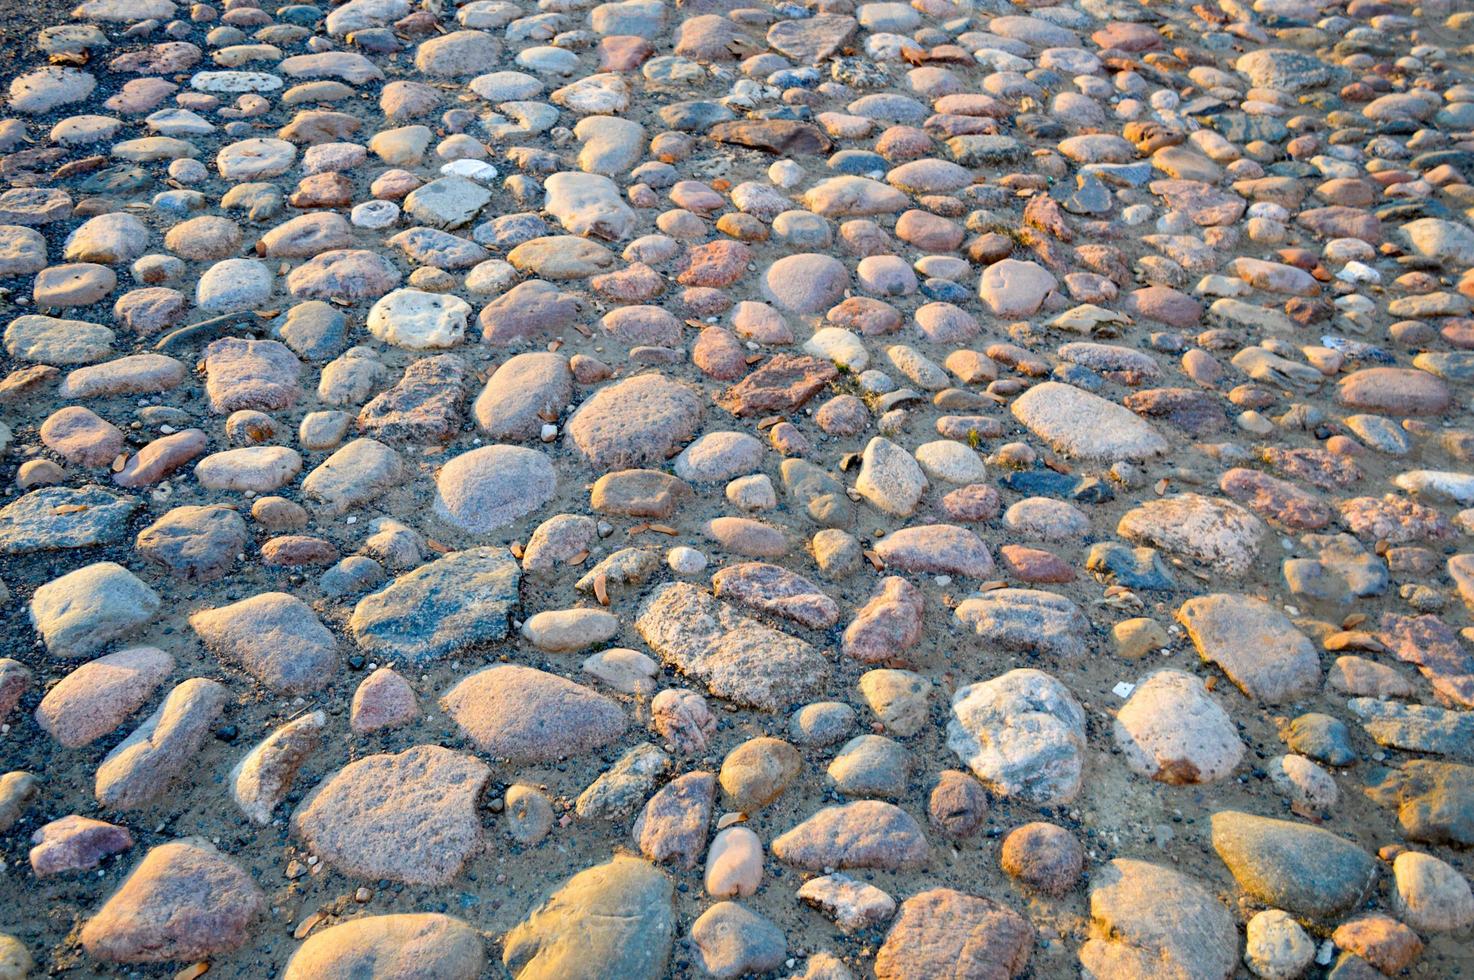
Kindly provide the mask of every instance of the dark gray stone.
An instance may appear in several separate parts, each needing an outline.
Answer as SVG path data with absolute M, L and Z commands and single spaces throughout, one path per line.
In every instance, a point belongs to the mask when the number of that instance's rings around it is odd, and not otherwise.
M 348 626 L 361 648 L 376 656 L 416 664 L 426 664 L 470 646 L 504 639 L 509 631 L 509 617 L 519 598 L 520 568 L 505 548 L 483 547 L 449 554 L 397 578 L 386 587 L 361 599 L 355 608 Z

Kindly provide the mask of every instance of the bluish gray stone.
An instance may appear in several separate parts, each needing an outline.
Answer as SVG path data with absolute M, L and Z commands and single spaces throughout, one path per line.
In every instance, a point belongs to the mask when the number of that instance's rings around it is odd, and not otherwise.
M 1349 730 L 1345 723 L 1332 716 L 1315 712 L 1298 715 L 1281 734 L 1289 748 L 1297 753 L 1319 762 L 1338 767 L 1349 765 L 1356 761 L 1357 755 L 1351 743 Z
M 414 664 L 428 664 L 469 646 L 501 640 L 508 635 L 510 615 L 519 598 L 520 569 L 506 548 L 484 547 L 453 553 L 415 569 L 359 601 L 350 620 L 350 630 L 361 648 L 376 656 Z
M 100 486 L 90 484 L 79 488 L 49 487 L 30 492 L 0 510 L 0 554 L 13 555 L 118 543 L 125 537 L 129 517 L 143 504 L 138 498 L 112 493 Z
M 1448 756 L 1463 761 L 1474 760 L 1474 712 L 1451 710 L 1432 705 L 1412 704 L 1366 697 L 1350 699 L 1347 707 L 1361 719 L 1362 726 L 1379 745 L 1402 750 Z
M 331 304 L 318 300 L 309 300 L 293 306 L 272 322 L 272 335 L 280 339 L 298 355 L 308 360 L 325 361 L 337 356 L 345 349 L 347 336 L 347 316 Z
M 1087 557 L 1086 567 L 1103 579 L 1113 578 L 1115 583 L 1134 590 L 1170 591 L 1176 588 L 1175 580 L 1156 549 L 1144 547 L 1134 548 L 1118 542 L 1100 542 L 1093 545 Z

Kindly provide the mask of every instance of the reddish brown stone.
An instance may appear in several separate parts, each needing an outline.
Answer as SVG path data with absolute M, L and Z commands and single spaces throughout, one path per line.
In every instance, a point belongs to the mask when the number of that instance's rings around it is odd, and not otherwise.
M 413 720 L 420 712 L 414 692 L 404 677 L 388 667 L 380 667 L 368 676 L 356 689 L 351 703 L 350 728 L 355 734 L 369 734 L 387 728 L 397 727 Z
M 360 429 L 379 440 L 424 443 L 447 441 L 459 431 L 463 418 L 462 405 L 467 392 L 467 369 L 464 361 L 458 355 L 444 354 L 414 361 L 407 367 L 401 380 L 391 388 L 379 394 L 361 409 L 357 421 Z
M 589 286 L 601 295 L 620 303 L 643 303 L 660 296 L 665 290 L 664 280 L 652 268 L 643 263 L 636 262 L 623 269 L 594 276 L 589 281 Z
M 765 120 L 741 120 L 717 123 L 707 133 L 715 142 L 739 145 L 783 156 L 827 154 L 834 144 L 820 129 L 810 124 L 791 120 Z
M 778 566 L 762 562 L 746 562 L 721 568 L 712 578 L 713 593 L 717 596 L 757 610 L 790 619 L 812 629 L 823 629 L 834 625 L 839 619 L 839 606 L 814 582 Z
M 746 358 L 747 352 L 738 339 L 727 330 L 716 326 L 710 326 L 703 329 L 692 349 L 692 361 L 706 376 L 725 381 L 732 381 L 741 377 L 747 370 Z
M 821 430 L 828 434 L 839 437 L 850 437 L 865 431 L 870 422 L 870 414 L 862 399 L 852 395 L 837 395 L 822 404 L 814 417 Z
M 116 729 L 150 698 L 175 666 L 173 658 L 161 650 L 150 647 L 136 647 L 105 655 L 82 665 L 58 682 L 44 697 L 33 714 L 37 724 L 65 747 L 78 748 L 87 745 Z
M 902 326 L 904 319 L 900 311 L 888 303 L 868 297 L 850 297 L 827 311 L 826 319 L 830 324 L 870 336 L 881 335 L 894 332 Z
M 198 63 L 202 55 L 199 46 L 181 41 L 167 41 L 118 55 L 109 61 L 108 66 L 113 72 L 157 76 L 166 75 L 184 71 Z
M 642 469 L 626 469 L 604 474 L 593 484 L 589 505 L 597 512 L 644 518 L 665 519 L 673 514 L 677 506 L 691 500 L 695 493 L 685 482 L 674 476 L 659 471 Z
M 292 828 L 318 855 L 353 878 L 386 879 L 414 885 L 445 885 L 457 876 L 468 859 L 483 848 L 483 834 L 477 806 L 491 768 L 474 756 L 431 745 L 419 745 L 397 754 L 370 755 L 352 762 L 323 779 L 302 801 L 292 817 Z
M 1084 864 L 1084 853 L 1079 841 L 1069 831 L 1050 823 L 1034 822 L 1018 827 L 1005 838 L 1000 855 L 1000 862 L 1005 873 L 1046 894 L 1058 896 L 1069 892 L 1078 883 Z
M 956 770 L 943 770 L 929 796 L 928 813 L 932 825 L 949 836 L 959 838 L 970 836 L 980 828 L 989 811 L 987 792 L 980 782 L 969 774 Z
M 921 639 L 923 627 L 924 598 L 920 590 L 904 579 L 896 576 L 889 576 L 882 580 L 880 589 L 859 609 L 843 635 L 842 650 L 848 656 L 862 663 L 904 663 L 904 653 Z
M 874 151 L 882 155 L 888 162 L 895 163 L 918 159 L 932 153 L 934 146 L 933 139 L 925 130 L 909 126 L 898 125 L 889 127 L 877 139 L 874 145 Z
M 1229 497 L 1264 517 L 1296 530 L 1313 530 L 1325 527 L 1331 522 L 1334 513 L 1331 507 L 1292 484 L 1252 469 L 1234 468 L 1224 473 L 1220 480 L 1220 488 Z
M 1200 439 L 1220 430 L 1226 426 L 1225 411 L 1217 396 L 1207 391 L 1189 388 L 1161 388 L 1144 390 L 1128 394 L 1123 401 L 1124 406 L 1144 417 L 1164 419 Z
M 997 517 L 1001 510 L 1001 497 L 993 487 L 983 484 L 971 484 L 950 492 L 943 496 L 940 502 L 942 509 L 950 519 L 960 521 L 988 521 Z
M 1422 952 L 1423 944 L 1417 933 L 1399 921 L 1381 913 L 1369 913 L 1350 920 L 1338 926 L 1333 934 L 1332 939 L 1336 946 L 1362 957 L 1386 975 L 1395 976 L 1412 964 Z
M 208 438 L 201 429 L 187 429 L 152 441 L 129 459 L 121 470 L 113 474 L 113 482 L 120 486 L 128 488 L 139 488 L 159 482 L 204 452 L 208 444 Z
M 1433 375 L 1416 369 L 1378 367 L 1362 369 L 1341 379 L 1338 384 L 1337 399 L 1342 405 L 1359 410 L 1394 416 L 1441 414 L 1449 405 L 1453 397 L 1444 382 Z
M 1463 707 L 1474 707 L 1474 656 L 1460 642 L 1456 633 L 1436 615 L 1428 614 L 1416 617 L 1405 617 L 1385 612 L 1380 622 L 1379 638 L 1402 661 L 1415 664 L 1432 685 L 1439 699 Z
M 1393 544 L 1401 544 L 1421 540 L 1442 540 L 1454 537 L 1455 531 L 1449 520 L 1439 511 L 1395 494 L 1388 494 L 1381 498 L 1357 497 L 1337 502 L 1342 520 L 1357 536 L 1370 541 L 1387 541 Z
M 1383 238 L 1380 222 L 1376 215 L 1364 210 L 1341 206 L 1330 206 L 1301 211 L 1296 216 L 1296 221 L 1319 236 L 1326 238 L 1357 238 L 1374 245 L 1379 244 Z
M 346 207 L 352 203 L 354 192 L 353 181 L 339 172 L 326 172 L 311 175 L 301 180 L 296 191 L 288 198 L 288 202 L 292 207 L 301 209 Z
M 74 465 L 85 467 L 104 467 L 110 464 L 123 449 L 126 437 L 122 431 L 87 408 L 73 405 L 61 408 L 46 419 L 39 429 L 41 440 L 47 447 Z
M 1441 336 L 1452 346 L 1464 350 L 1474 349 L 1474 320 L 1466 318 L 1450 318 L 1445 320 L 1440 329 Z
M 1296 296 L 1286 301 L 1284 308 L 1285 312 L 1294 322 L 1306 326 L 1330 319 L 1334 312 L 1333 308 L 1327 303 L 1319 299 Z
M 37 878 L 74 871 L 90 870 L 97 867 L 104 858 L 126 851 L 133 846 L 134 840 L 127 828 L 102 821 L 71 814 L 47 824 L 35 831 L 32 837 L 33 848 L 29 852 L 30 863 Z
M 681 285 L 718 288 L 729 286 L 741 279 L 746 273 L 748 264 L 752 261 L 752 250 L 743 243 L 731 240 L 716 240 L 692 248 L 687 255 L 677 278 Z
M 1263 447 L 1260 451 L 1260 458 L 1288 477 L 1328 490 L 1333 490 L 1350 486 L 1362 477 L 1363 473 L 1359 465 L 1349 457 L 1314 448 L 1299 448 Z
M 1164 40 L 1158 32 L 1146 24 L 1133 22 L 1113 21 L 1092 33 L 1091 38 L 1101 49 L 1111 49 L 1132 53 L 1160 49 L 1164 44 Z
M 249 926 L 265 904 L 265 895 L 247 873 L 203 839 L 191 838 L 166 843 L 152 849 L 82 930 L 81 943 L 90 955 L 105 962 L 132 963 L 198 960 L 242 946 L 249 936 Z
M 898 238 L 927 252 L 946 252 L 958 249 L 965 235 L 965 229 L 948 219 L 925 211 L 913 209 L 903 213 L 896 222 L 895 233 Z
M 601 72 L 623 72 L 635 70 L 655 52 L 650 42 L 641 37 L 625 35 L 615 35 L 602 38 L 598 48 Z
M 262 545 L 261 553 L 263 563 L 270 566 L 293 567 L 311 565 L 328 565 L 338 560 L 338 550 L 329 541 L 306 535 L 283 535 L 269 540 Z
M 1182 329 L 1196 326 L 1201 322 L 1203 310 L 1201 304 L 1191 297 L 1167 286 L 1154 285 L 1126 294 L 1121 301 L 1122 310 L 1133 316 L 1152 320 Z
M 972 980 L 1007 980 L 1022 975 L 1030 959 L 1036 932 L 1027 919 L 998 902 L 944 888 L 935 888 L 913 896 L 904 902 L 875 960 L 876 980 L 932 980 L 937 977 L 968 978 Z
M 681 292 L 680 304 L 691 317 L 704 317 L 720 315 L 732 306 L 732 299 L 725 290 L 713 287 L 688 287 Z
M 1067 562 L 1048 551 L 1012 544 L 999 547 L 999 553 L 1005 567 L 1016 578 L 1028 583 L 1064 583 L 1075 580 L 1075 572 Z
M 831 362 L 808 356 L 776 355 L 768 360 L 737 384 L 725 390 L 714 400 L 720 406 L 738 417 L 757 414 L 779 414 L 793 411 L 803 405 L 838 376 L 838 370 Z
M 772 426 L 768 432 L 769 442 L 778 452 L 786 457 L 807 455 L 812 451 L 812 447 L 808 440 L 797 427 L 791 423 L 784 421 Z
M 270 340 L 254 340 L 229 337 L 214 341 L 205 348 L 206 391 L 214 412 L 225 414 L 242 409 L 270 411 L 289 407 L 296 401 L 301 364 L 294 353 L 282 343 Z

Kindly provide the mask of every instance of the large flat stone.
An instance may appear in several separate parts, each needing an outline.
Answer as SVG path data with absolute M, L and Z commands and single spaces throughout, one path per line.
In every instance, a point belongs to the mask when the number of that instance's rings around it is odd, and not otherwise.
M 373 755 L 357 760 L 327 777 L 305 797 L 291 819 L 294 832 L 308 842 L 314 853 L 352 877 L 374 880 L 383 878 L 415 885 L 443 885 L 456 878 L 467 860 L 483 846 L 479 805 L 481 792 L 492 770 L 476 757 L 432 745 L 421 745 L 393 755 Z
M 1195 597 L 1182 604 L 1176 616 L 1185 627 L 1203 659 L 1218 665 L 1248 696 L 1271 703 L 1281 703 L 1312 693 L 1320 686 L 1321 674 L 1316 647 L 1276 608 L 1254 597 L 1219 593 Z
M 674 936 L 673 884 L 654 866 L 635 857 L 615 856 L 611 861 L 580 871 L 561 885 L 504 938 L 503 966 L 518 980 L 603 980 L 614 976 L 626 980 L 658 980 L 665 975 Z
M 1011 411 L 1019 421 L 1058 452 L 1085 459 L 1114 460 L 1139 460 L 1166 453 L 1168 443 L 1150 424 L 1123 406 L 1070 385 L 1057 382 L 1044 382 L 1031 388 L 1012 402 Z
M 743 616 L 698 587 L 687 583 L 672 583 L 655 589 L 642 605 L 635 626 L 647 643 L 666 661 L 706 683 L 713 694 L 742 705 L 775 711 L 820 695 L 828 675 L 828 661 L 805 642 Z
M 519 599 L 520 568 L 505 548 L 485 547 L 452 553 L 414 569 L 357 602 L 348 626 L 360 647 L 377 657 L 425 665 L 473 645 L 489 644 L 507 637 L 510 616 Z
M 546 762 L 579 755 L 614 741 L 626 728 L 626 717 L 618 704 L 588 688 L 551 673 L 511 664 L 499 664 L 470 675 L 445 694 L 440 704 L 462 730 L 482 751 L 515 764 Z
M 1379 865 L 1364 849 L 1328 830 L 1306 824 L 1226 810 L 1212 814 L 1212 844 L 1241 887 L 1253 898 L 1302 917 L 1325 920 L 1360 903 L 1376 880 Z

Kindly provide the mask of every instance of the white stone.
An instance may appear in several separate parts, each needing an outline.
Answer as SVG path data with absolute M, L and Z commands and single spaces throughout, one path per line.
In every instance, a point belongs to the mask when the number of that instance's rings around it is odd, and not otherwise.
M 1013 401 L 1011 411 L 1019 421 L 1058 452 L 1087 459 L 1114 460 L 1134 460 L 1148 458 L 1168 451 L 1168 443 L 1150 424 L 1125 407 L 1068 384 L 1050 381 L 1036 385 Z
M 905 517 L 913 513 L 928 485 L 926 477 L 914 458 L 902 447 L 881 436 L 872 439 L 863 452 L 861 469 L 854 487 L 866 501 L 883 512 L 894 516 Z
M 806 353 L 830 360 L 838 366 L 857 373 L 866 369 L 869 364 L 869 354 L 862 339 L 851 331 L 838 327 L 826 327 L 815 331 L 811 338 L 802 346 Z
M 556 494 L 557 481 L 552 462 L 543 452 L 514 446 L 494 445 L 471 450 L 454 458 L 442 468 L 436 479 L 435 513 L 443 520 L 468 533 L 488 533 L 536 511 Z
M 923 472 L 931 479 L 952 484 L 967 484 L 980 482 L 986 478 L 986 465 L 976 451 L 961 443 L 951 440 L 936 440 L 917 447 L 914 455 Z
M 544 182 L 546 197 L 544 208 L 571 234 L 614 240 L 626 238 L 633 231 L 636 221 L 634 212 L 624 201 L 617 185 L 607 177 L 597 174 L 568 171 L 552 174 Z
M 1244 747 L 1228 714 L 1208 696 L 1201 679 L 1179 670 L 1160 670 L 1139 681 L 1118 714 L 1113 728 L 1115 741 L 1131 770 L 1170 784 L 1211 782 L 1229 776 L 1243 755 Z
M 389 293 L 376 302 L 370 311 L 366 324 L 370 332 L 380 340 L 410 350 L 442 349 L 455 346 L 462 340 L 471 308 L 465 301 L 451 294 L 432 293 L 410 288 L 401 288 Z
M 1395 881 L 1392 899 L 1393 913 L 1422 933 L 1452 932 L 1474 924 L 1474 899 L 1468 882 L 1459 871 L 1434 856 L 1407 850 L 1395 859 L 1393 867 Z
M 671 548 L 667 555 L 667 565 L 678 574 L 689 575 L 698 574 L 707 567 L 707 558 L 703 553 L 696 549 L 685 546 L 679 546 Z
M 1315 956 L 1316 946 L 1303 929 L 1286 911 L 1270 909 L 1255 914 L 1247 923 L 1244 962 L 1256 976 L 1271 980 L 1292 980 L 1300 976 Z
M 264 72 L 244 71 L 202 71 L 192 76 L 190 84 L 196 90 L 215 93 L 255 93 L 275 91 L 283 87 L 284 82 L 282 78 L 276 75 Z
M 993 792 L 1042 805 L 1069 803 L 1078 792 L 1082 781 L 1082 757 L 1086 744 L 1084 711 L 1069 690 L 1052 675 L 1030 668 L 1019 668 L 991 680 L 964 686 L 953 695 L 952 716 L 947 729 L 947 744 Z
M 390 227 L 398 221 L 400 214 L 400 207 L 392 201 L 372 200 L 357 205 L 350 211 L 350 220 L 354 226 L 372 230 L 380 230 Z

